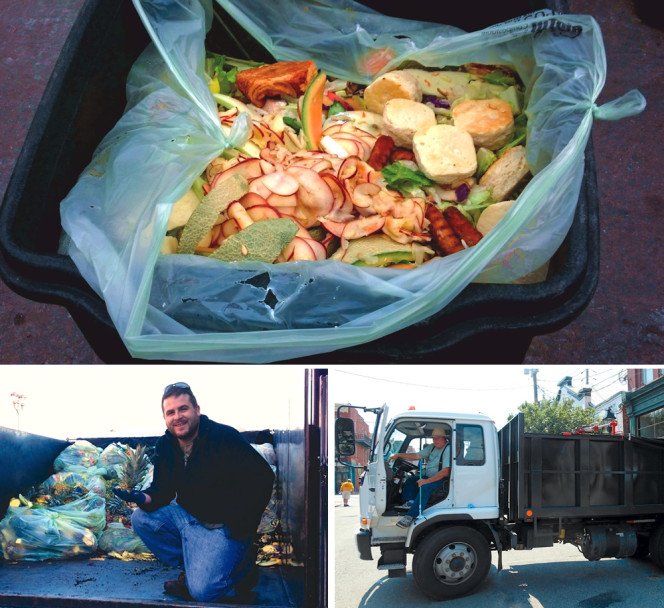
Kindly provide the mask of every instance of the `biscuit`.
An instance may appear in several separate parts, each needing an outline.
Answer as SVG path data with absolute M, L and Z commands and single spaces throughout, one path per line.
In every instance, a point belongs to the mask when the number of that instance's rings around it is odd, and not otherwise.
M 397 70 L 383 74 L 373 81 L 365 90 L 364 95 L 364 99 L 366 107 L 369 111 L 382 114 L 385 105 L 390 99 L 399 98 L 408 99 L 419 102 L 422 98 L 422 90 L 420 84 L 414 76 L 406 72 Z
M 383 112 L 383 129 L 386 134 L 391 136 L 396 146 L 412 149 L 412 143 L 415 132 L 422 128 L 434 125 L 437 123 L 434 111 L 428 105 L 408 99 L 396 98 L 388 101 L 385 105 Z
M 431 179 L 441 184 L 450 184 L 473 175 L 477 168 L 477 160 L 472 138 L 467 132 L 455 126 L 449 125 L 437 124 L 417 131 L 413 138 L 413 151 L 420 169 Z
M 483 147 L 492 150 L 497 150 L 509 142 L 514 135 L 514 121 L 511 106 L 501 99 L 493 98 L 494 99 L 466 100 L 455 105 L 452 110 L 453 119 L 455 125 L 467 131 L 472 137 L 476 147 Z

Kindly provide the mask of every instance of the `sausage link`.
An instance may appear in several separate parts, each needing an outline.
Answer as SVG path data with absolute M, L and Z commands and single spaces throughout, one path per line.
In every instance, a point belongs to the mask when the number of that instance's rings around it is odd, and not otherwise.
M 439 209 L 433 205 L 428 205 L 425 214 L 430 223 L 430 229 L 433 239 L 433 244 L 440 254 L 447 255 L 460 251 L 464 249 L 463 244 L 443 215 Z
M 394 147 L 394 141 L 389 135 L 380 135 L 377 139 L 371 152 L 367 162 L 374 170 L 382 170 L 387 165 Z
M 455 207 L 449 205 L 442 213 L 454 231 L 469 247 L 475 245 L 481 240 L 483 236 L 463 214 Z
M 390 158 L 391 163 L 404 160 L 409 161 L 416 161 L 415 156 L 413 152 L 409 150 L 402 148 L 395 148 L 392 152 Z

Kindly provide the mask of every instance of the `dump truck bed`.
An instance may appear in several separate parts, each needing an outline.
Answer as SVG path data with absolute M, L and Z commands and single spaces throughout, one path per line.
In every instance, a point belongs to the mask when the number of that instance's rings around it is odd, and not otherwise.
M 0 608 L 24 606 L 91 607 L 96 608 L 138 606 L 203 606 L 207 603 L 181 601 L 163 593 L 164 582 L 178 577 L 180 571 L 156 560 L 146 561 L 140 560 L 124 561 L 103 553 L 88 558 L 38 561 L 10 561 L 3 559 L 0 551 Z M 0 457 L 0 519 L 4 516 L 9 498 L 39 482 L 52 473 L 52 461 L 70 442 L 29 434 L 0 427 L 0 444 L 3 448 Z M 273 566 L 258 566 L 260 577 L 247 606 L 283 608 L 300 607 L 304 604 L 304 568 L 301 563 L 291 566 L 281 563 Z M 282 467 L 290 466 L 294 473 L 281 476 L 284 525 L 296 530 L 303 526 L 305 499 L 301 488 L 305 463 L 300 431 L 292 433 L 279 431 L 275 440 L 282 459 Z M 139 443 L 151 449 L 157 437 L 127 437 L 123 438 L 90 438 L 92 444 L 102 447 L 116 441 L 136 447 Z M 249 441 L 256 433 L 246 433 Z
M 0 608 L 27 606 L 51 606 L 79 608 L 86 607 L 104 608 L 134 606 L 221 606 L 238 604 L 189 602 L 183 601 L 163 593 L 164 581 L 177 578 L 180 570 L 163 565 L 157 561 L 124 561 L 109 557 L 98 557 L 89 559 L 58 561 L 30 562 L 0 562 Z M 302 584 L 294 584 L 292 573 L 286 574 L 286 567 L 260 567 L 260 578 L 251 603 L 243 606 L 270 607 L 294 607 L 302 605 Z
M 498 432 L 501 460 L 501 485 L 500 510 L 512 523 L 531 518 L 621 518 L 627 516 L 651 516 L 664 513 L 664 441 L 644 438 L 585 434 L 555 435 L 524 433 L 524 418 L 522 412 Z

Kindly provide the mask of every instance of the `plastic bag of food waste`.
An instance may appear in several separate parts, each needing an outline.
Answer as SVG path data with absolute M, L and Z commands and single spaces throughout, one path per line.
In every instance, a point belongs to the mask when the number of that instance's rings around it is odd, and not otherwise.
M 76 440 L 59 454 L 56 458 L 53 465 L 56 472 L 64 471 L 103 475 L 105 471 L 101 465 L 100 458 L 102 450 L 86 440 Z
M 128 445 L 116 442 L 108 445 L 102 452 L 100 460 L 101 464 L 107 471 L 106 478 L 117 480 L 129 489 L 143 489 L 149 487 L 152 480 L 153 466 L 148 456 L 145 452 L 145 446 L 138 445 L 135 449 Z
M 252 447 L 261 454 L 266 461 L 271 465 L 276 466 L 277 462 L 276 453 L 273 445 L 270 443 L 255 444 L 251 443 Z
M 106 487 L 105 481 L 100 475 L 88 474 L 84 471 L 79 473 L 71 471 L 62 471 L 52 475 L 41 484 L 37 489 L 38 498 L 50 498 L 50 504 L 65 504 L 79 498 L 88 492 L 92 492 L 103 498 L 105 497 Z M 31 497 L 32 502 L 36 500 Z
M 123 465 L 126 461 L 126 445 L 118 443 L 111 443 L 105 448 L 103 450 L 100 456 L 100 463 L 107 471 L 107 477 L 112 478 L 118 478 Z
M 92 492 L 88 493 L 79 499 L 60 506 L 46 507 L 31 505 L 29 501 L 23 499 L 23 506 L 9 506 L 7 513 L 0 523 L 0 540 L 4 558 L 10 560 L 40 561 L 47 559 L 62 559 L 87 556 L 94 554 L 98 545 L 97 538 L 105 528 L 105 500 Z
M 248 121 L 235 120 L 232 132 L 222 130 L 214 99 L 204 78 L 205 38 L 214 8 L 212 1 L 133 0 L 153 42 L 135 64 L 127 83 L 128 102 L 125 114 L 100 145 L 91 163 L 60 207 L 66 238 L 63 246 L 89 284 L 104 299 L 113 322 L 132 356 L 141 358 L 262 363 L 313 355 L 368 342 L 422 321 L 441 310 L 471 282 L 511 282 L 542 266 L 560 246 L 572 223 L 584 171 L 584 152 L 594 119 L 617 119 L 641 112 L 646 102 L 637 90 L 599 108 L 595 103 L 606 79 L 606 59 L 599 25 L 588 15 L 555 15 L 546 10 L 468 34 L 455 28 L 386 17 L 350 1 L 308 3 L 291 0 L 249 3 L 233 0 L 217 2 L 277 60 L 312 60 L 328 75 L 367 85 L 375 77 L 408 61 L 430 68 L 476 63 L 510 65 L 525 83 L 528 123 L 526 158 L 533 177 L 504 218 L 475 246 L 406 271 L 387 268 L 364 268 L 331 260 L 277 264 L 257 262 L 223 262 L 202 256 L 160 254 L 172 205 L 183 196 L 209 163 L 225 149 L 242 144 L 249 135 Z
M 261 534 L 266 534 L 274 532 L 277 528 L 280 522 L 279 511 L 279 506 L 280 504 L 278 500 L 276 490 L 273 490 L 272 495 L 264 511 L 257 529 L 257 532 Z
M 251 443 L 252 447 L 259 452 L 270 466 L 275 475 L 272 492 L 271 496 L 261 518 L 257 531 L 262 534 L 270 533 L 275 531 L 279 523 L 279 502 L 277 496 L 277 463 L 275 450 L 273 445 L 268 443 L 262 444 L 255 444 Z
M 151 553 L 133 529 L 125 526 L 121 523 L 114 522 L 108 523 L 101 536 L 98 543 L 99 549 L 107 553 L 115 552 L 121 554 L 125 552 L 134 553 Z

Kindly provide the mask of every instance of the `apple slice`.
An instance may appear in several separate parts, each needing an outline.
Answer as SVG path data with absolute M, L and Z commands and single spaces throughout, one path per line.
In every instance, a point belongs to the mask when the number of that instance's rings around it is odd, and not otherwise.
M 299 220 L 296 220 L 295 214 L 297 213 L 297 209 L 296 205 L 291 207 L 274 207 L 278 213 L 280 217 L 286 217 L 295 220 L 299 222 Z
M 272 193 L 267 197 L 266 201 L 270 206 L 278 208 L 292 207 L 296 207 L 298 203 L 298 199 L 296 194 L 285 195 L 275 194 L 277 193 Z
M 357 156 L 361 157 L 362 151 L 362 142 L 356 138 L 348 136 L 335 135 L 332 139 L 336 145 L 342 149 L 345 153 L 344 155 L 336 154 L 342 158 L 346 158 L 350 156 Z
M 383 226 L 385 222 L 385 217 L 378 215 L 374 215 L 367 217 L 362 217 L 346 223 L 341 235 L 340 235 L 342 239 L 351 240 L 372 234 L 380 230 Z
M 240 231 L 239 227 L 237 223 L 234 219 L 228 219 L 221 224 L 221 233 L 225 239 L 226 238 Z
M 285 247 L 282 253 L 286 261 L 316 261 L 316 255 L 309 243 L 309 240 L 296 235 L 291 242 Z
M 325 173 L 320 175 L 330 188 L 334 197 L 334 202 L 331 213 L 327 215 L 348 215 L 352 213 L 353 209 L 353 203 L 344 186 L 335 175 L 329 173 Z
M 242 230 L 251 225 L 253 221 L 246 210 L 239 201 L 234 201 L 229 205 L 227 210 L 227 214 L 230 219 L 234 219 L 237 223 L 241 231 Z
M 313 239 L 307 239 L 307 241 L 314 253 L 316 260 L 319 261 L 325 260 L 327 257 L 327 251 L 325 246 L 321 243 Z
M 281 216 L 276 209 L 268 205 L 256 205 L 251 207 L 246 210 L 248 215 L 254 222 L 263 220 L 268 219 L 279 219 Z
M 342 221 L 338 221 L 333 219 L 329 217 L 320 217 L 319 220 L 322 225 L 329 233 L 335 235 L 333 236 L 341 237 L 348 222 Z
M 337 176 L 342 183 L 346 180 L 352 178 L 357 172 L 358 168 L 359 158 L 355 156 L 351 156 L 343 161 L 339 168 Z
M 261 169 L 263 174 L 267 174 L 276 171 L 276 168 L 274 164 L 268 160 L 261 157 L 260 159 Z
M 280 196 L 287 196 L 294 195 L 298 190 L 300 186 L 300 182 L 292 175 L 282 171 L 276 171 L 257 178 L 254 181 L 260 180 L 266 188 L 268 188 L 271 192 Z
M 355 207 L 371 207 L 373 200 L 381 191 L 381 187 L 379 185 L 369 182 L 364 182 L 355 186 L 350 196 Z
M 260 159 L 256 158 L 250 158 L 240 162 L 225 170 L 215 174 L 210 184 L 211 189 L 214 189 L 219 182 L 224 180 L 231 175 L 238 174 L 244 177 L 249 181 L 258 177 L 263 174 Z
M 309 214 L 315 217 L 325 215 L 331 211 L 335 200 L 333 193 L 325 180 L 314 170 L 302 167 L 290 167 L 286 169 L 286 173 L 293 176 L 299 183 L 299 187 L 297 191 L 297 196 L 298 204 L 309 212 Z
M 239 201 L 246 210 L 254 206 L 259 205 L 259 206 L 266 205 L 267 203 L 266 199 L 260 195 L 254 192 L 248 192 L 239 199 Z

